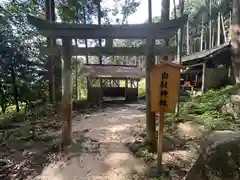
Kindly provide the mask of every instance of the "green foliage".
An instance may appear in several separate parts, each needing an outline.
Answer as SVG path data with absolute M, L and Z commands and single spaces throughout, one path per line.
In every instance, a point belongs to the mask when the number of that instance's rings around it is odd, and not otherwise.
M 45 72 L 44 65 L 44 58 L 40 57 L 39 51 L 39 47 L 41 46 L 43 41 L 36 31 L 28 24 L 26 17 L 26 13 L 33 14 L 39 13 L 40 17 L 42 14 L 41 7 L 33 2 L 24 2 L 13 1 L 3 4 L 0 8 L 2 13 L 0 19 L 2 26 L 0 24 L 0 104 L 3 113 L 9 105 L 15 104 L 17 111 L 20 111 L 20 105 L 23 101 L 27 106 L 31 101 L 35 101 L 44 97 L 44 93 L 45 83 L 43 79 L 43 73 Z
M 140 80 L 139 84 L 139 88 L 138 93 L 140 97 L 143 96 L 145 96 L 146 91 L 146 87 L 145 82 L 146 81 L 144 77 L 143 79 Z
M 209 28 L 208 24 L 210 19 L 212 22 L 212 27 L 216 28 L 217 24 L 217 20 L 218 12 L 221 12 L 223 19 L 226 34 L 229 38 L 229 28 L 230 30 L 229 24 L 229 20 L 230 14 L 232 7 L 232 1 L 220 0 L 211 0 L 212 4 L 211 9 L 211 16 L 210 13 L 209 4 L 209 0 L 185 0 L 184 3 L 184 13 L 189 15 L 189 29 L 190 43 L 190 47 L 191 47 L 193 43 L 198 47 L 198 51 L 200 47 L 200 41 L 199 41 L 201 34 L 202 27 L 204 31 L 204 35 L 207 36 L 207 42 L 208 40 Z M 187 51 L 187 34 L 183 32 L 183 50 L 184 54 L 182 55 L 185 55 Z M 170 45 L 176 45 L 176 41 L 174 36 L 173 38 L 170 38 Z M 171 12 L 171 17 L 174 18 L 173 13 L 174 15 L 174 11 Z M 203 19 L 203 27 L 201 22 Z M 176 6 L 177 10 L 179 5 Z
M 210 90 L 202 95 L 195 97 L 191 98 L 189 101 L 181 103 L 180 112 L 183 116 L 184 115 L 186 114 L 195 117 L 191 120 L 195 121 L 200 124 L 204 125 L 206 128 L 213 129 L 221 130 L 226 129 L 230 129 L 235 130 L 240 128 L 236 120 L 234 120 L 232 116 L 228 115 L 224 115 L 221 111 L 221 107 L 227 103 L 230 98 L 231 95 L 239 89 L 239 85 L 235 85 L 237 86 L 229 86 L 222 88 L 218 90 Z

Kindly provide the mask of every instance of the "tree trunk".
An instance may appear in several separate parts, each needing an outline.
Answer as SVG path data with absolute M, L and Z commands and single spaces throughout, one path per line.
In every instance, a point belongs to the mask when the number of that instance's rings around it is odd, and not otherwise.
M 76 67 L 75 72 L 75 89 L 76 87 L 75 92 L 76 100 L 78 100 L 78 64 L 76 64 L 76 65 L 75 69 Z M 77 60 L 77 57 L 76 58 Z
M 182 55 L 182 51 L 183 35 L 183 27 L 179 30 L 178 31 L 178 36 L 177 34 L 178 39 L 177 44 L 177 63 L 180 64 L 181 64 Z M 183 16 L 184 10 L 184 0 L 179 0 L 178 16 L 179 17 Z M 178 99 L 176 107 L 176 112 L 177 116 L 179 114 L 180 106 L 180 93 L 179 91 L 178 98 Z
M 162 0 L 161 7 L 161 16 L 160 20 L 162 21 L 166 21 L 169 20 L 170 4 L 170 0 Z M 169 39 L 164 39 L 165 46 L 168 46 L 169 44 Z M 163 59 L 164 60 L 168 61 L 166 60 L 168 60 L 168 56 L 164 56 Z
M 209 49 L 213 48 L 212 47 L 212 22 L 211 18 L 212 12 L 211 14 L 212 8 L 212 0 L 208 0 L 209 12 Z
M 231 38 L 231 42 L 233 54 L 233 65 L 236 82 L 239 83 L 240 81 L 240 39 L 240 4 L 239 0 L 233 0 L 232 20 L 232 24 L 231 31 L 232 29 Z
M 230 28 L 229 33 L 228 39 L 230 42 L 231 38 L 232 28 L 231 30 L 232 26 L 232 11 L 230 11 L 229 18 L 229 30 Z
M 186 29 L 186 40 L 187 42 L 186 43 L 187 55 L 191 54 L 190 53 L 190 46 L 189 41 L 190 43 L 189 38 L 189 20 L 187 20 Z
M 97 4 L 98 12 L 98 24 L 101 25 L 101 4 L 100 0 L 96 2 L 99 4 Z M 103 98 L 103 95 L 102 88 L 103 90 L 102 85 L 102 78 L 98 79 L 100 80 L 100 84 L 101 98 Z M 102 45 L 102 39 L 99 39 L 99 46 L 101 49 Z M 102 64 L 102 56 L 99 56 L 99 64 Z M 100 106 L 101 104 L 101 103 L 103 99 L 101 99 Z
M 153 47 L 155 44 L 155 40 L 151 39 L 148 38 L 147 43 L 148 51 L 146 59 L 146 123 L 147 135 L 148 141 L 151 147 L 152 151 L 156 151 L 157 150 L 156 131 L 156 126 L 155 113 L 153 112 L 151 112 L 151 101 L 150 96 L 151 98 L 150 83 L 150 74 L 151 68 L 155 63 L 155 56 L 153 51 Z M 148 0 L 148 23 L 152 23 L 152 4 L 151 0 Z
M 20 111 L 19 104 L 19 98 L 18 89 L 16 83 L 16 75 L 13 69 L 11 69 L 11 76 L 12 80 L 13 94 L 15 104 L 16 108 L 16 111 L 19 112 Z
M 213 26 L 212 31 L 212 42 L 211 47 L 214 47 L 215 37 L 215 28 Z
M 177 11 L 176 0 L 173 0 L 173 4 L 174 16 L 175 20 L 177 17 Z M 176 33 L 176 45 L 178 42 L 178 33 Z
M 48 61 L 47 66 L 48 72 L 49 86 L 49 90 L 50 102 L 53 103 L 57 100 L 61 99 L 61 73 L 60 75 L 61 69 L 61 61 L 60 56 L 48 56 L 47 61 Z M 51 21 L 55 21 L 56 20 L 55 11 L 55 5 L 54 0 L 45 0 L 45 9 L 46 19 Z M 47 43 L 48 47 L 52 47 L 56 46 L 56 39 L 52 38 L 47 38 Z M 57 64 L 55 60 L 59 61 L 57 62 Z M 56 98 L 57 95 L 57 99 Z
M 86 15 L 85 8 L 83 8 L 83 23 L 86 24 L 87 23 L 86 20 Z M 88 42 L 86 38 L 84 42 L 85 42 L 85 47 L 88 48 Z M 86 64 L 89 64 L 88 55 L 84 56 L 86 57 Z
M 204 50 L 207 50 L 207 31 L 204 36 Z
M 61 56 L 60 54 L 56 56 L 52 56 L 53 66 L 54 86 L 55 84 L 54 91 L 54 99 L 58 102 L 60 102 L 62 99 L 62 79 L 61 81 L 62 75 L 61 76 L 62 70 L 62 63 Z M 55 6 L 55 1 L 53 0 L 51 0 L 51 18 L 50 20 L 54 22 L 56 21 Z M 57 45 L 56 40 L 55 38 L 52 38 L 52 46 L 55 47 Z
M 202 15 L 201 24 L 201 31 L 200 44 L 200 52 L 203 51 L 203 47 L 204 33 L 204 26 L 203 21 L 203 17 Z
M 222 12 L 220 16 L 221 18 L 222 29 L 224 41 L 225 44 L 227 42 L 226 29 L 225 28 Z
M 3 113 L 7 112 L 6 111 L 6 99 L 4 93 L 2 89 L 2 85 L 0 82 L 0 99 L 1 103 L 0 101 L 1 105 L 1 108 Z
M 217 27 L 217 45 L 218 47 L 221 43 L 221 14 L 222 13 L 218 12 L 218 16 Z

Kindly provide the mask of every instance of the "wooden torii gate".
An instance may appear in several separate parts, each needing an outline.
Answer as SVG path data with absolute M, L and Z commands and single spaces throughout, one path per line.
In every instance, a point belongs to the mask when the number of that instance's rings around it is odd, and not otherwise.
M 73 55 L 89 55 L 96 56 L 103 55 L 112 56 L 110 55 L 118 56 L 125 55 L 123 56 L 140 55 L 147 55 L 150 48 L 146 46 L 142 47 L 127 48 L 125 47 L 110 47 L 108 46 L 100 48 L 80 48 L 72 46 L 72 39 L 112 39 L 164 39 L 173 36 L 179 28 L 183 27 L 187 20 L 187 15 L 171 20 L 159 23 L 149 24 L 151 23 L 126 25 L 97 25 L 75 24 L 59 23 L 53 22 L 28 15 L 27 17 L 30 24 L 31 24 L 37 28 L 41 35 L 49 38 L 62 39 L 62 46 L 44 48 L 42 51 L 49 55 L 55 55 L 61 53 L 64 63 L 62 72 L 63 76 L 62 110 L 63 126 L 62 133 L 63 137 L 62 142 L 62 146 L 70 145 L 72 140 L 72 82 L 71 59 Z M 155 55 L 167 55 L 176 53 L 176 47 L 174 49 L 166 47 L 155 46 L 154 51 Z

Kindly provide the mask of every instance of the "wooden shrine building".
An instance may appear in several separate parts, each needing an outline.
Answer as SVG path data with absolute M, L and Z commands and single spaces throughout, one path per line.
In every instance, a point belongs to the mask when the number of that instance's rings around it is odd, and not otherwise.
M 186 68 L 186 70 L 182 72 L 181 78 L 183 79 L 182 86 L 189 87 L 193 89 L 198 90 L 205 92 L 212 88 L 217 88 L 230 83 L 231 81 L 231 52 L 229 43 L 226 43 L 219 46 L 212 48 L 212 49 L 194 53 L 190 55 L 182 57 L 182 63 Z
M 187 20 L 188 16 L 184 15 L 182 17 L 158 23 L 133 24 L 121 25 L 104 25 L 82 24 L 57 23 L 31 16 L 27 16 L 29 23 L 36 27 L 40 34 L 48 38 L 55 39 L 62 39 L 62 45 L 55 47 L 51 47 L 43 48 L 45 53 L 48 55 L 61 55 L 63 59 L 62 79 L 63 93 L 62 101 L 63 121 L 63 146 L 71 144 L 72 120 L 72 77 L 71 62 L 72 56 L 90 55 L 94 56 L 131 56 L 144 55 L 153 54 L 148 58 L 152 58 L 156 55 L 167 55 L 173 51 L 168 48 L 158 48 L 155 46 L 151 50 L 150 42 L 155 39 L 165 39 L 175 35 L 178 29 L 183 27 Z M 89 96 L 93 94 L 95 90 L 99 92 L 98 98 L 112 93 L 112 89 L 110 90 L 103 85 L 113 81 L 113 76 L 115 83 L 117 78 L 120 80 L 124 79 L 129 86 L 133 81 L 137 82 L 140 76 L 136 71 L 134 74 L 135 68 L 131 67 L 122 67 L 114 70 L 114 67 L 110 72 L 110 68 L 101 64 L 102 67 L 92 65 L 86 67 L 89 77 L 102 79 L 101 80 L 100 86 L 103 86 L 102 90 L 91 88 Z M 147 43 L 145 47 L 132 48 L 108 46 L 97 48 L 99 47 L 91 48 L 82 48 L 73 46 L 72 41 L 74 39 L 104 39 L 108 40 L 119 39 L 146 39 Z M 135 90 L 128 88 L 123 89 L 119 88 L 116 94 L 121 95 L 125 95 L 125 97 L 130 98 L 136 89 Z M 146 61 L 153 61 L 153 59 L 149 59 Z M 122 73 L 125 69 L 125 75 Z M 118 87 L 119 85 L 113 85 Z
M 105 65 L 93 64 L 87 64 L 89 65 L 85 65 L 84 69 L 85 73 L 88 78 L 88 93 L 87 98 L 88 96 L 88 101 L 93 102 L 98 102 L 109 98 L 116 98 L 123 97 L 127 101 L 136 101 L 138 98 L 138 83 L 143 75 L 141 71 L 137 66 L 123 65 L 111 65 L 103 64 Z M 102 83 L 101 87 L 100 85 L 100 78 L 102 82 Z

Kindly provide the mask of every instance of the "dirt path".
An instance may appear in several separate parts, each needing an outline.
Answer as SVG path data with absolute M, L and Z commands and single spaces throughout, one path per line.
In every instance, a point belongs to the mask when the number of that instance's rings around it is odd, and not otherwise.
M 141 112 L 130 106 L 126 106 L 122 107 L 105 108 L 103 112 L 96 112 L 88 116 L 76 116 L 73 122 L 73 133 L 74 145 L 69 150 L 67 160 L 63 160 L 53 164 L 48 165 L 43 171 L 41 175 L 35 179 L 48 180 L 130 180 L 131 174 L 134 173 L 144 174 L 147 170 L 147 166 L 142 159 L 136 159 L 124 144 L 126 142 L 132 140 L 131 129 L 141 122 L 144 123 L 145 119 L 145 115 Z

